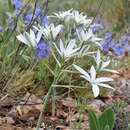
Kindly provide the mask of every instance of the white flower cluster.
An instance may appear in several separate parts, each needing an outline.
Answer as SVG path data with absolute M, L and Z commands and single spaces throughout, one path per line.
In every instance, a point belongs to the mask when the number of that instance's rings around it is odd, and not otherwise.
M 49 17 L 54 17 L 60 19 L 62 21 L 66 22 L 70 22 L 72 20 L 78 25 L 90 25 L 92 21 L 92 19 L 87 19 L 87 16 L 83 14 L 83 12 L 80 13 L 80 12 L 76 10 L 70 9 L 70 10 L 57 13 L 55 13 Z
M 113 81 L 113 79 L 108 77 L 98 77 L 97 72 L 98 71 L 103 71 L 117 73 L 117 71 L 111 69 L 105 68 L 110 64 L 110 60 L 103 62 L 101 58 L 100 52 L 98 49 L 96 52 L 91 51 L 91 44 L 88 44 L 88 42 L 94 43 L 96 46 L 97 44 L 100 49 L 101 47 L 100 42 L 102 39 L 97 37 L 92 31 L 91 26 L 92 28 L 91 22 L 92 24 L 92 19 L 87 19 L 87 16 L 75 10 L 72 9 L 64 12 L 55 13 L 51 16 L 49 17 L 58 19 L 62 21 L 60 25 L 55 26 L 54 23 L 49 24 L 44 27 L 38 26 L 33 28 L 38 32 L 36 33 L 35 34 L 33 30 L 30 30 L 30 33 L 25 32 L 24 34 L 17 35 L 17 39 L 29 46 L 31 46 L 36 47 L 41 38 L 46 41 L 53 41 L 54 43 L 53 42 L 54 47 L 51 48 L 53 53 L 54 52 L 57 51 L 57 55 L 58 53 L 61 59 L 62 58 L 64 62 L 68 61 L 71 58 L 79 58 L 86 55 L 88 56 L 92 55 L 96 63 L 96 68 L 92 65 L 89 71 L 88 72 L 84 70 L 78 66 L 74 64 L 73 67 L 81 73 L 81 77 L 85 79 L 91 84 L 94 95 L 96 97 L 100 94 L 99 87 L 100 86 L 108 88 L 113 89 L 110 85 L 106 84 L 106 82 Z M 67 31 L 63 23 L 67 21 L 67 22 L 72 21 L 76 24 L 75 28 L 71 27 L 70 28 L 76 31 L 73 33 Z M 56 56 L 53 58 L 55 58 L 58 64 L 60 64 L 60 62 Z M 61 35 L 61 37 L 57 37 L 62 33 L 66 33 L 66 35 Z M 81 30 L 78 30 L 79 25 L 83 25 L 81 26 Z M 76 38 L 73 37 L 76 35 Z

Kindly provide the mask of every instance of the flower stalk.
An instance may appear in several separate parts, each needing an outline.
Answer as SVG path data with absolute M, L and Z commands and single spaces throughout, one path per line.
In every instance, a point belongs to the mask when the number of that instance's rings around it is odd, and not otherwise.
M 49 89 L 45 99 L 43 103 L 43 104 L 40 115 L 38 121 L 37 125 L 36 130 L 39 130 L 42 122 L 44 119 L 45 118 L 44 113 L 45 109 L 49 99 L 51 96 L 52 93 L 53 104 L 52 102 L 52 114 L 54 117 L 55 113 L 55 87 L 54 89 L 53 85 L 56 85 L 58 80 L 59 80 L 60 76 L 62 73 L 62 68 L 57 67 L 59 68 L 57 70 L 56 68 L 54 79 L 52 84 Z

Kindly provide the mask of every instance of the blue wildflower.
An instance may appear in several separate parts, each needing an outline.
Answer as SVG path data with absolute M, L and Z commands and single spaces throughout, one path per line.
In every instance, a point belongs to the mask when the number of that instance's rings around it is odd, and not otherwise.
M 103 51 L 107 52 L 112 51 L 114 55 L 119 56 L 124 56 L 126 52 L 128 52 L 130 49 L 129 40 L 127 35 L 120 36 L 122 37 L 119 39 L 119 43 L 115 43 L 114 41 L 112 32 L 107 32 L 105 35 L 105 39 L 104 37 L 105 43 L 102 44 L 103 48 Z
M 127 41 L 128 37 L 125 35 L 121 36 L 121 37 L 119 41 L 121 43 Z
M 36 8 L 35 13 L 35 17 L 38 17 L 42 12 L 43 11 L 39 8 Z
M 4 27 L 0 25 L 0 31 L 4 31 Z
M 27 24 L 29 24 L 31 21 L 33 15 L 31 14 L 26 14 L 23 19 L 24 19 L 24 23 Z
M 123 48 L 121 43 L 117 43 L 119 44 L 115 44 L 115 48 L 113 48 L 114 51 L 116 56 L 124 56 L 125 54 L 125 49 Z
M 103 49 L 105 52 L 109 52 L 111 50 L 115 47 L 115 39 L 113 37 L 112 39 L 104 40 L 106 41 L 102 43 Z
M 107 40 L 111 38 L 112 38 L 113 34 L 112 32 L 107 32 L 106 34 L 105 32 L 105 36 L 104 39 Z
M 38 61 L 44 59 L 42 58 L 46 58 L 50 56 L 51 54 L 50 46 L 46 43 L 44 42 L 39 42 L 35 51 L 35 55 L 36 55 L 35 59 L 38 60 Z
M 97 24 L 93 27 L 92 28 L 93 33 L 104 29 L 104 28 L 101 24 Z
M 34 20 L 36 17 L 37 19 L 37 21 L 43 26 L 44 26 L 50 23 L 49 18 L 47 16 L 43 17 L 42 14 L 43 10 L 39 9 L 41 8 L 36 8 L 34 16 L 33 15 L 33 13 L 28 13 L 24 15 L 23 19 L 25 23 L 25 24 L 29 24 L 31 22 L 33 16 Z
M 7 26 L 6 24 L 5 30 L 9 29 L 12 30 L 13 30 L 14 27 L 13 22 L 14 24 L 14 19 L 13 18 L 9 18 L 7 21 Z
M 19 0 L 13 0 L 13 4 L 15 8 L 19 10 L 20 9 L 22 9 L 25 5 L 26 4 Z
M 49 25 L 50 21 L 50 20 L 48 16 L 44 16 L 46 17 L 41 18 L 41 25 L 44 26 Z

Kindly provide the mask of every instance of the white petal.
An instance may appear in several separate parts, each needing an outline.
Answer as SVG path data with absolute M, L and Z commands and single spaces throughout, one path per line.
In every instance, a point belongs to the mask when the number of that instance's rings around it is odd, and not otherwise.
M 37 37 L 36 40 L 37 44 L 41 39 L 42 35 L 42 31 L 38 31 Z
M 96 71 L 93 65 L 90 70 L 91 80 L 93 80 L 93 82 L 96 78 Z
M 30 37 L 31 39 L 35 39 L 35 34 L 33 30 L 30 30 Z
M 92 84 L 92 90 L 95 98 L 96 97 L 98 96 L 100 91 L 98 86 L 94 84 Z
M 110 69 L 101 69 L 104 71 L 115 73 L 120 73 L 118 71 Z
M 91 83 L 91 82 L 90 78 L 85 76 L 86 75 L 81 75 L 79 76 L 85 79 Z
M 66 49 L 70 51 L 74 48 L 76 44 L 75 45 L 75 40 L 71 40 L 68 45 Z
M 105 68 L 106 67 L 110 64 L 110 59 L 109 61 L 103 62 L 102 63 L 102 64 L 101 68 Z
M 63 54 L 65 51 L 64 44 L 62 40 L 60 40 L 60 50 Z
M 80 67 L 74 64 L 73 63 L 74 68 L 78 70 L 81 74 L 85 75 L 89 80 L 90 78 L 89 74 Z
M 29 46 L 28 42 L 25 37 L 21 34 L 15 37 L 17 38 L 17 39 L 23 43 L 24 43 Z
M 76 52 L 81 48 L 77 48 L 75 49 L 71 50 L 70 49 L 69 54 L 72 54 L 76 55 Z M 67 51 L 68 51 L 68 50 L 67 49 Z
M 97 78 L 96 81 L 98 83 L 102 82 L 106 82 L 113 81 L 113 79 L 112 78 L 104 77 L 100 77 L 102 78 Z
M 96 44 L 102 49 L 103 48 L 101 44 L 99 42 L 95 42 L 95 44 Z
M 107 88 L 114 89 L 114 88 L 107 84 L 103 84 L 101 83 L 97 85 Z
M 98 68 L 101 62 L 101 60 L 100 51 L 98 49 L 97 54 L 96 61 Z

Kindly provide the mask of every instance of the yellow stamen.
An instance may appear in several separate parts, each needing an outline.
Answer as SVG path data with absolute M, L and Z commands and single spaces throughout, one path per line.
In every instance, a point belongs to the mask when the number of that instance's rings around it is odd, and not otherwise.
M 22 0 L 22 2 L 27 3 L 29 1 L 27 0 Z

